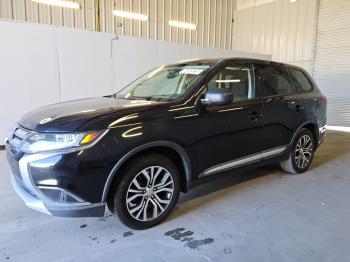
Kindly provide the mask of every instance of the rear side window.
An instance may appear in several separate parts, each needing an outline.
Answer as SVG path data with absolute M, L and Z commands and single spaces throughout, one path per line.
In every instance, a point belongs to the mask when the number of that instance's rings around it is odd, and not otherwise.
M 305 73 L 299 70 L 295 69 L 289 69 L 290 73 L 290 74 L 298 92 L 306 92 L 311 91 L 313 87 L 308 78 L 306 77 Z
M 290 93 L 295 93 L 295 89 L 291 81 L 290 77 L 288 73 L 285 69 L 276 66 L 266 65 L 261 65 L 258 69 L 258 74 L 260 82 L 260 88 L 264 90 L 264 96 L 283 95 L 292 94 Z

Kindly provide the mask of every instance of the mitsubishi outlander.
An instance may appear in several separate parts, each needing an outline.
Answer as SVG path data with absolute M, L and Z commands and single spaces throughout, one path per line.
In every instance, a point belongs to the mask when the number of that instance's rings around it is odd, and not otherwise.
M 327 101 L 307 72 L 299 67 L 267 61 L 239 58 L 224 59 L 194 60 L 159 67 L 147 73 L 117 93 L 106 96 L 59 103 L 39 108 L 23 116 L 11 130 L 5 143 L 14 188 L 28 207 L 49 215 L 73 217 L 92 216 L 103 216 L 108 209 L 119 216 L 120 220 L 130 228 L 143 229 L 157 225 L 167 217 L 176 204 L 180 192 L 186 192 L 195 186 L 226 175 L 232 175 L 248 168 L 255 168 L 266 164 L 278 162 L 285 171 L 297 174 L 305 172 L 310 166 L 315 152 L 324 139 L 326 128 L 326 111 Z

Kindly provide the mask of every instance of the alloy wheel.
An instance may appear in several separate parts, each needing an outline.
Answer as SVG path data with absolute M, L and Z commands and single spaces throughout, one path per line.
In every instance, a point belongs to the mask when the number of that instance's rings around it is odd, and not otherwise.
M 126 196 L 126 203 L 127 209 L 130 215 L 137 220 L 142 221 L 150 221 L 160 216 L 168 206 L 170 204 L 174 191 L 174 181 L 170 172 L 161 166 L 150 166 L 139 172 L 133 179 L 128 188 Z
M 296 164 L 298 168 L 303 169 L 308 165 L 312 158 L 313 150 L 313 143 L 311 138 L 307 135 L 304 135 L 299 138 L 295 150 L 295 164 Z

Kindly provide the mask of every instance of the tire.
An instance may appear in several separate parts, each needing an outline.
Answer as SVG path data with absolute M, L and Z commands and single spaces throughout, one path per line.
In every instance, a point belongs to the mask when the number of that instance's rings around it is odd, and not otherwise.
M 123 170 L 123 176 L 120 181 L 113 199 L 114 207 L 114 211 L 125 225 L 134 229 L 140 230 L 156 226 L 165 220 L 177 203 L 180 191 L 180 178 L 179 173 L 175 165 L 171 160 L 160 154 L 148 154 L 132 160 Z
M 308 169 L 312 162 L 315 150 L 315 140 L 313 135 L 311 131 L 305 128 L 303 128 L 298 134 L 293 142 L 289 157 L 287 160 L 280 162 L 281 168 L 287 172 L 294 174 L 299 174 L 304 172 Z

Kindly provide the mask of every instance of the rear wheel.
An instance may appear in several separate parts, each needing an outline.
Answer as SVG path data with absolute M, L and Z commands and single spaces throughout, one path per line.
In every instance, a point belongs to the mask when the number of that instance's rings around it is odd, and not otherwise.
M 180 190 L 180 182 L 178 170 L 172 161 L 160 154 L 150 154 L 138 158 L 129 163 L 124 170 L 125 172 L 117 188 L 114 198 L 114 210 L 118 215 L 121 221 L 126 225 L 135 229 L 145 229 L 156 225 L 162 222 L 170 213 L 176 204 Z
M 314 137 L 310 130 L 304 128 L 300 131 L 295 140 L 292 146 L 289 158 L 287 160 L 280 162 L 281 168 L 290 173 L 298 174 L 306 171 L 310 166 L 313 159 L 315 147 Z

